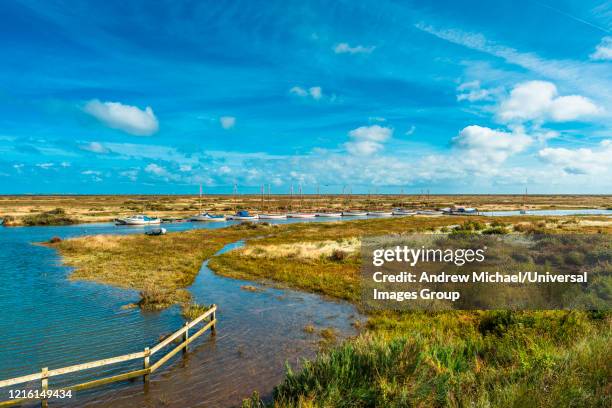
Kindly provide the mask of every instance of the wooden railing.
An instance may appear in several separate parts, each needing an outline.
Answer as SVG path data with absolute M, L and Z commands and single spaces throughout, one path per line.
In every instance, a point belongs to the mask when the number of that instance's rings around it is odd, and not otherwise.
M 66 387 L 59 388 L 65 391 L 78 391 L 142 376 L 145 383 L 148 383 L 150 374 L 154 372 L 180 351 L 186 352 L 189 344 L 209 329 L 214 337 L 216 333 L 216 305 L 212 305 L 206 312 L 190 322 L 186 322 L 184 326 L 153 347 L 146 347 L 143 351 L 65 367 L 50 370 L 46 367 L 37 373 L 8 379 L 0 381 L 0 388 L 41 380 L 41 391 L 49 391 L 49 378 L 111 365 L 137 359 L 143 359 L 143 368 L 141 369 L 90 381 Z M 33 400 L 40 399 L 43 408 L 48 406 L 48 398 L 20 398 L 0 401 L 0 407 L 6 407 L 16 405 Z M 178 337 L 182 337 L 182 342 L 154 363 L 151 365 L 151 357 L 174 342 Z M 189 336 L 189 330 L 201 323 L 206 324 L 193 334 Z

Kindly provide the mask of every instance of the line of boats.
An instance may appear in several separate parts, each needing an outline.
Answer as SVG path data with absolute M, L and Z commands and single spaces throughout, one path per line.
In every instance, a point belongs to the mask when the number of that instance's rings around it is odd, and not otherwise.
M 413 210 L 398 208 L 388 211 L 374 211 L 352 210 L 337 212 L 330 211 L 314 212 L 265 213 L 256 214 L 252 214 L 245 210 L 239 211 L 232 215 L 214 214 L 207 212 L 202 212 L 185 219 L 163 219 L 142 214 L 115 219 L 116 225 L 151 225 L 160 224 L 164 222 L 182 222 L 186 221 L 199 222 L 222 222 L 230 220 L 243 221 L 284 219 L 289 218 L 296 218 L 303 219 L 319 217 L 331 218 L 350 217 L 384 217 L 401 216 L 424 215 L 478 215 L 478 210 L 473 208 L 459 207 L 453 207 L 440 210 Z

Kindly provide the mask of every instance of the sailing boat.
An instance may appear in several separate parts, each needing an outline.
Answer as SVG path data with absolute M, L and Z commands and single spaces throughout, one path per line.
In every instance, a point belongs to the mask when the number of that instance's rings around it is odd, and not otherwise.
M 217 215 L 211 214 L 207 212 L 202 212 L 202 186 L 200 183 L 199 198 L 199 210 L 198 214 L 194 215 L 195 216 L 190 217 L 190 221 L 199 222 L 207 221 L 220 222 L 226 221 L 226 217 L 223 215 Z
M 526 214 L 527 214 L 527 208 L 526 204 L 527 194 L 527 189 L 526 187 L 525 192 L 523 199 L 523 208 L 518 212 L 523 215 Z
M 259 219 L 283 219 L 287 218 L 287 214 L 277 213 L 262 213 L 258 215 Z M 265 187 L 263 184 L 261 189 L 262 197 L 262 210 L 264 206 L 264 199 Z M 268 184 L 268 202 L 271 201 L 270 194 L 270 184 Z
M 314 218 L 317 214 L 313 213 L 298 211 L 299 212 L 292 212 L 287 214 L 287 218 Z M 301 183 L 298 188 L 299 188 L 300 202 L 300 211 L 303 205 L 303 199 L 302 188 Z
M 393 215 L 392 211 L 376 210 L 374 211 L 369 211 L 368 210 L 367 215 L 371 217 L 389 217 Z M 368 203 L 371 205 L 372 201 L 370 197 L 370 192 L 368 192 Z M 377 195 L 377 189 L 375 189 L 375 195 Z
M 349 216 L 367 216 L 367 211 L 357 210 L 352 210 L 348 209 L 350 210 L 344 211 L 340 214 L 344 217 Z M 349 207 L 350 209 L 350 205 L 352 194 L 352 188 L 349 192 L 348 201 Z
M 316 213 L 317 218 L 318 217 L 326 217 L 330 218 L 341 217 L 343 213 L 339 212 L 329 211 L 320 211 Z M 330 207 L 332 204 L 330 199 L 330 201 Z

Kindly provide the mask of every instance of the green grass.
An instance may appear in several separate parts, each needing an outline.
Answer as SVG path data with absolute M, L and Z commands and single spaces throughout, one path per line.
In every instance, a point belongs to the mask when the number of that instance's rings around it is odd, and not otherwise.
M 60 208 L 55 209 L 51 210 L 40 213 L 29 215 L 22 217 L 22 221 L 23 225 L 28 226 L 38 226 L 61 225 L 65 225 L 74 224 L 78 222 L 77 220 L 67 215 L 64 209 Z
M 76 280 L 89 280 L 140 291 L 141 299 L 139 304 L 143 309 L 160 310 L 173 304 L 189 302 L 190 293 L 183 289 L 192 284 L 199 271 L 203 261 L 209 258 L 226 244 L 257 234 L 262 234 L 266 227 L 252 229 L 241 225 L 221 230 L 196 230 L 157 236 L 148 236 L 143 234 L 122 236 L 114 235 L 101 235 L 73 238 L 45 245 L 58 249 L 65 264 L 74 268 L 70 278 Z
M 298 373 L 288 369 L 286 379 L 275 389 L 273 405 L 277 407 L 583 407 L 609 407 L 611 402 L 609 380 L 612 369 L 612 359 L 607 351 L 612 347 L 609 317 L 603 320 L 593 319 L 583 312 L 516 312 L 508 323 L 493 331 L 486 330 L 491 320 L 500 321 L 499 312 L 445 312 L 441 313 L 386 313 L 371 319 L 369 330 L 356 339 L 319 354 L 315 360 L 308 361 Z M 252 398 L 245 406 L 258 406 Z

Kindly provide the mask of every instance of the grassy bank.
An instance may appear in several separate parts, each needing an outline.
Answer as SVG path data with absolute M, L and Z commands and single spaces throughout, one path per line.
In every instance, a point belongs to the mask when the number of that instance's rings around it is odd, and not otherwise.
M 141 291 L 140 306 L 147 309 L 161 309 L 176 303 L 189 303 L 189 293 L 184 289 L 193 282 L 204 260 L 210 257 L 228 243 L 254 235 L 267 227 L 261 226 L 255 230 L 245 226 L 236 226 L 220 230 L 196 230 L 153 237 L 142 234 L 121 236 L 117 235 L 100 235 L 75 238 L 47 244 L 59 251 L 65 264 L 74 268 L 70 278 L 76 280 L 88 280 Z

